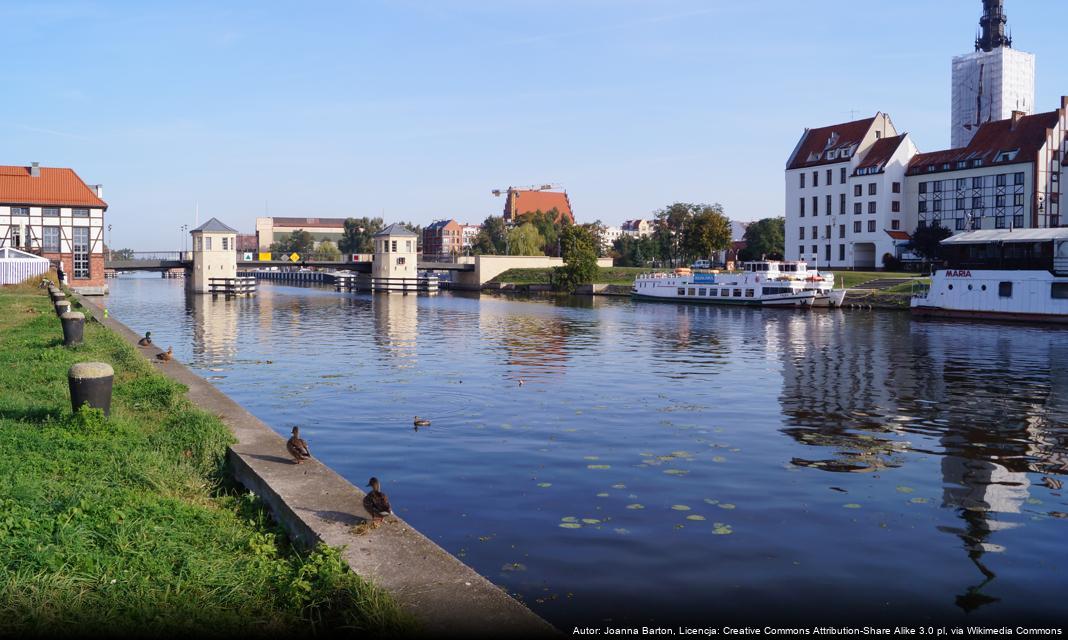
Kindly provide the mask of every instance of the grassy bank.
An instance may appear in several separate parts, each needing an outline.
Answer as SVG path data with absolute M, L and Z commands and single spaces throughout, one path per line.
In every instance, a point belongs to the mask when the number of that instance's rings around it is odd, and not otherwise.
M 832 271 L 835 277 L 835 286 L 842 288 L 851 288 L 869 281 L 881 279 L 915 278 L 920 274 L 909 272 L 874 272 L 852 271 Z M 905 292 L 911 291 L 911 284 L 907 284 Z
M 336 550 L 325 548 L 306 554 L 294 549 L 257 499 L 226 480 L 225 450 L 232 437 L 221 421 L 195 408 L 184 397 L 184 387 L 155 372 L 154 367 L 117 336 L 94 322 L 86 325 L 84 346 L 63 348 L 61 328 L 45 292 L 26 286 L 0 289 L 0 495 L 0 634 L 163 634 L 226 635 L 307 634 L 351 629 L 379 633 L 411 631 L 411 626 L 388 597 L 347 570 Z M 65 374 L 71 364 L 81 361 L 111 362 L 116 374 L 111 418 L 87 409 L 71 414 Z
M 550 284 L 550 278 L 551 268 L 530 268 L 528 269 L 510 269 L 493 278 L 490 282 L 506 284 L 505 283 L 524 285 L 533 284 Z M 650 271 L 646 268 L 634 267 L 612 267 L 610 268 L 598 268 L 598 274 L 594 281 L 595 284 L 605 284 L 632 285 L 637 274 Z

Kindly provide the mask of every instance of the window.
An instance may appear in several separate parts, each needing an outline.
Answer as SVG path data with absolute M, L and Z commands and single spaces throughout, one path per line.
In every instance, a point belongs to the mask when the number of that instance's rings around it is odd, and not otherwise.
M 863 207 L 862 203 L 858 202 L 854 204 L 854 214 L 857 215 L 861 214 L 863 211 Z
M 957 197 L 959 198 L 956 198 L 956 209 L 961 210 L 966 208 L 965 205 L 965 198 L 961 197 Z
M 815 241 L 818 237 L 818 227 L 814 225 L 811 229 L 811 239 Z
M 1006 203 L 1006 197 L 1003 193 L 995 196 L 995 207 L 1004 207 Z
M 220 240 L 222 240 L 222 250 L 226 251 L 227 250 L 229 249 L 229 239 L 228 237 L 224 237 Z
M 831 245 L 827 244 L 829 245 L 825 245 L 825 261 L 829 263 L 831 260 Z
M 901 183 L 899 182 L 893 182 L 892 185 L 892 193 L 901 193 Z
M 874 201 L 872 201 L 868 203 L 868 213 L 871 214 L 876 214 L 877 212 L 877 203 Z
M 10 215 L 15 216 L 29 216 L 29 207 L 10 207 Z
M 983 209 L 983 197 L 972 197 L 972 208 L 980 210 Z
M 938 212 L 942 211 L 942 202 L 939 200 L 937 200 L 933 202 L 933 211 Z
M 72 217 L 89 217 L 89 209 L 81 208 L 73 208 L 72 211 Z
M 958 191 L 966 189 L 967 185 L 967 181 L 966 178 L 958 178 L 956 181 L 956 188 Z
M 996 177 L 996 186 L 1001 187 L 1006 186 L 1007 180 L 1007 174 L 998 174 Z
M 940 181 L 936 181 L 932 183 L 933 187 L 933 192 L 938 193 L 942 191 L 942 182 Z
M 806 173 L 802 172 L 799 175 L 799 188 L 804 189 L 806 185 L 805 184 L 805 174 Z
M 799 247 L 798 259 L 802 259 L 804 254 L 804 247 L 803 245 Z
M 818 197 L 814 196 L 812 198 L 812 215 L 816 217 L 819 213 L 819 201 Z
M 1000 298 L 1012 298 L 1013 294 L 1013 284 L 1010 280 L 1009 282 L 999 282 L 998 294 Z
M 56 207 L 42 207 L 42 215 L 46 217 L 60 217 L 60 209 Z
M 828 194 L 826 197 L 826 202 L 825 215 L 831 215 L 832 211 L 832 195 Z
M 391 243 L 391 247 L 390 251 L 393 252 L 397 252 L 398 250 L 397 245 L 397 241 L 392 239 Z
M 862 185 L 858 184 L 857 183 L 854 187 L 854 197 L 861 197 L 863 192 L 863 190 Z
M 872 220 L 868 220 L 868 227 L 867 229 L 869 233 L 875 232 L 876 230 L 876 221 Z
M 860 221 L 855 221 L 854 223 L 853 232 L 856 233 L 861 233 L 862 229 L 862 222 Z
M 973 167 L 980 167 L 984 165 L 984 160 L 980 158 L 978 159 L 973 160 Z
M 1013 226 L 1016 228 L 1020 228 L 1024 226 L 1024 214 L 1017 214 L 1013 216 Z M 1051 226 L 1059 226 L 1056 221 L 1051 221 Z
M 868 194 L 873 196 L 878 194 L 877 193 L 877 183 L 870 183 L 869 186 L 868 190 Z
M 396 264 L 399 265 L 405 265 L 406 263 L 406 258 L 402 256 L 403 257 L 397 257 L 396 260 Z
M 899 213 L 900 211 L 900 201 L 896 200 L 895 200 L 891 202 L 891 211 L 894 213 Z
M 1024 202 L 1024 194 L 1014 194 L 1014 206 L 1023 206 Z
M 1023 172 L 1018 172 L 1014 174 L 1014 184 L 1018 186 L 1024 185 L 1025 175 Z
M 845 246 L 844 244 L 840 244 L 838 245 L 839 249 L 839 258 L 840 262 L 845 260 Z
M 805 226 L 804 228 L 803 226 L 799 228 L 799 239 L 804 240 L 805 238 Z
M 750 298 L 754 297 L 754 289 L 746 289 L 745 292 L 745 297 Z
M 981 189 L 983 186 L 983 177 L 973 177 L 972 182 L 972 189 Z
M 688 290 L 688 295 L 690 296 L 694 296 L 696 295 L 696 291 L 695 288 L 691 287 Z
M 818 248 L 816 245 L 812 245 L 811 248 L 811 253 L 814 259 L 817 254 L 818 250 Z
M 1068 283 L 1062 282 L 1051 283 L 1051 298 L 1058 299 L 1068 299 Z
M 830 225 L 826 225 L 825 228 L 825 232 L 824 239 L 830 239 L 832 235 L 832 226 Z
M 204 240 L 204 250 L 207 251 L 211 251 L 212 249 L 212 238 L 210 237 L 205 237 Z
M 833 176 L 832 169 L 827 169 L 826 172 L 826 183 L 828 186 L 832 184 Z
M 847 169 L 844 167 L 840 169 L 840 183 L 844 185 L 847 181 Z
M 840 200 L 839 215 L 846 215 L 846 194 L 841 192 L 840 196 Z
M 918 204 L 918 212 L 921 213 L 926 213 L 927 211 L 927 202 L 925 201 L 920 201 Z
M 844 224 L 840 225 L 839 226 L 839 238 L 845 238 L 846 231 L 846 227 Z
M 802 198 L 800 198 L 800 203 L 799 209 L 800 217 L 804 217 L 805 215 L 805 200 L 802 196 Z
M 965 218 L 956 218 L 955 223 L 955 229 L 959 231 L 961 230 L 965 230 Z
M 677 288 L 677 295 L 680 296 L 685 296 L 686 294 L 686 290 L 684 287 L 681 287 Z
M 73 278 L 78 279 L 86 279 L 90 278 L 90 252 L 89 233 L 90 231 L 88 227 L 74 227 L 72 235 L 73 271 Z
M 45 226 L 42 230 L 42 250 L 45 252 L 51 252 L 55 253 L 60 252 L 60 227 L 56 226 Z
M 819 172 L 817 171 L 813 171 L 812 174 L 812 186 L 814 187 L 818 187 L 819 185 Z
M 1006 223 L 1005 216 L 1001 215 L 995 217 L 995 229 L 1002 229 L 1006 228 Z
M 895 219 L 891 221 L 891 229 L 894 230 L 900 230 L 900 220 Z
M 707 296 L 707 288 L 703 287 L 699 288 L 698 289 L 698 295 L 701 296 Z
M 919 193 L 922 194 L 926 194 L 928 191 L 928 183 L 926 182 L 921 182 L 919 185 Z
M 734 289 L 733 292 L 733 297 L 742 297 L 742 290 L 740 289 Z
M 729 297 L 730 295 L 730 290 L 726 288 L 722 288 L 720 292 L 720 297 Z

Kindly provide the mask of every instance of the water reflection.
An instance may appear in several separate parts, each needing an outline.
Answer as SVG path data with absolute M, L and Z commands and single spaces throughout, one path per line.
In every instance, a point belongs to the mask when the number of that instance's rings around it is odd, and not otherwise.
M 370 304 L 374 320 L 373 339 L 385 359 L 393 361 L 396 368 L 401 369 L 417 366 L 419 326 L 419 296 L 410 295 L 384 294 L 373 296 Z M 365 304 L 360 304 L 359 308 L 365 308 Z

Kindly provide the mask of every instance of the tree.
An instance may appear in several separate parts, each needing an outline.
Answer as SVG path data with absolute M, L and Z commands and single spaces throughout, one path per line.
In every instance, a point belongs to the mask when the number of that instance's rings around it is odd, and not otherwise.
M 515 256 L 526 256 L 543 255 L 544 239 L 532 223 L 524 223 L 507 231 L 508 247 L 508 254 Z
M 369 218 L 365 217 L 357 218 L 349 218 L 345 219 L 343 235 L 338 244 L 338 249 L 344 254 L 365 253 L 373 253 L 373 235 L 384 228 L 384 222 L 382 218 Z
M 762 219 L 752 223 L 747 227 L 744 237 L 746 244 L 739 257 L 743 260 L 782 259 L 785 249 L 785 217 L 780 217 Z
M 626 267 L 645 267 L 658 256 L 658 248 L 655 238 L 651 236 L 636 237 L 628 235 L 623 235 L 613 243 L 613 249 L 618 255 L 618 265 Z
M 585 223 L 580 225 L 589 231 L 594 240 L 598 257 L 605 257 L 606 253 L 605 238 L 607 231 L 607 227 L 599 219 L 592 223 Z
M 687 229 L 698 214 L 714 213 L 723 216 L 723 207 L 719 204 L 698 204 L 677 202 L 655 213 L 657 225 L 654 234 L 660 259 L 675 266 L 689 258 L 707 257 L 707 254 L 694 254 L 693 251 L 704 246 L 697 238 L 708 235 L 706 231 L 710 229 L 711 219 L 707 219 L 703 224 L 707 229 L 692 237 L 692 242 L 687 242 Z M 710 242 L 715 236 L 708 236 Z
M 560 214 L 555 207 L 546 212 L 539 210 L 519 216 L 516 222 L 520 224 L 529 223 L 533 224 L 543 238 L 543 251 L 545 255 L 557 257 L 560 255 L 559 244 L 560 235 L 564 228 L 571 226 L 571 221 Z
M 722 207 L 716 205 L 712 207 L 707 207 L 694 214 L 684 232 L 683 237 L 684 252 L 691 259 L 711 258 L 714 253 L 729 248 L 731 244 L 731 225 L 729 220 L 722 212 Z
M 507 255 L 507 227 L 502 217 L 490 215 L 485 219 L 472 247 L 473 254 L 500 255 Z
M 930 261 L 941 259 L 944 255 L 940 242 L 952 235 L 951 231 L 936 222 L 932 225 L 919 227 L 914 231 L 906 248 Z
M 314 245 L 314 239 L 312 234 L 302 229 L 292 231 L 289 236 L 272 244 L 269 250 L 273 253 L 287 255 L 295 252 L 303 256 L 312 252 Z
M 553 282 L 557 289 L 570 291 L 579 285 L 591 283 L 598 273 L 597 256 L 597 251 L 594 238 L 587 228 L 576 226 L 569 226 L 564 229 L 560 240 L 561 252 L 566 266 L 553 268 Z
M 341 260 L 341 253 L 337 246 L 330 240 L 323 240 L 316 249 L 315 252 L 319 259 L 335 262 Z

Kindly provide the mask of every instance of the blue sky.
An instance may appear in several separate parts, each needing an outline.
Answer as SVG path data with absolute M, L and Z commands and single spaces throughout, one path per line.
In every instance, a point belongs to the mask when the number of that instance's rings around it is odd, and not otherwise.
M 355 0 L 351 2 L 34 2 L 0 2 L 6 44 L 8 92 L 0 103 L 0 163 L 72 167 L 89 183 L 103 182 L 115 246 L 151 250 L 174 249 L 180 224 L 192 222 L 197 201 L 202 221 L 211 215 L 250 233 L 257 215 L 342 217 L 368 215 L 424 223 L 447 216 L 476 223 L 504 205 L 489 192 L 494 188 L 555 182 L 567 188 L 579 220 L 616 224 L 676 201 L 722 202 L 733 219 L 751 220 L 783 212 L 783 164 L 804 128 L 889 112 L 899 130 L 911 132 L 922 151 L 948 147 L 950 58 L 970 51 L 982 5 L 979 0 L 898 0 L 892 4 L 834 0 L 703 0 Z M 1007 0 L 1006 10 L 1017 47 L 1036 54 L 1039 109 L 1051 111 L 1068 91 L 1063 34 L 1068 4 L 1062 0 Z

